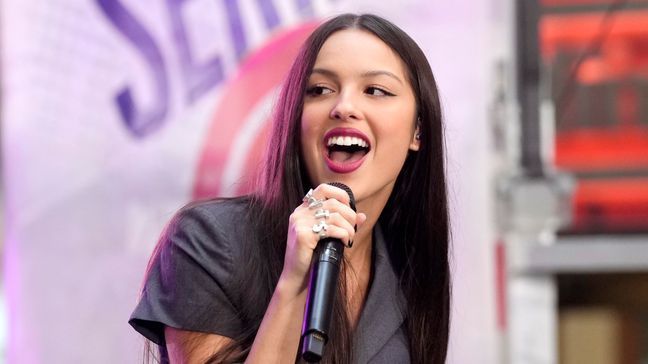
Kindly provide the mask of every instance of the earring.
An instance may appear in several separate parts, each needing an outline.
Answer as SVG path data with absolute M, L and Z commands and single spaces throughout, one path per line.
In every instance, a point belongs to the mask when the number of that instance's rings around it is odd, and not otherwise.
M 421 132 L 420 133 L 421 123 L 421 119 L 419 115 L 417 118 L 417 131 L 415 135 L 416 140 L 420 140 Z
M 420 131 L 416 133 L 415 136 L 416 140 L 420 140 L 421 133 L 420 132 Z

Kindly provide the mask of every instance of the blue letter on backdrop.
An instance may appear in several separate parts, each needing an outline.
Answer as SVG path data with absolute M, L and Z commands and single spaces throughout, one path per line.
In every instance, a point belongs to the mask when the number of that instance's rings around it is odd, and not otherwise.
M 256 0 L 261 9 L 267 29 L 272 30 L 279 25 L 280 22 L 279 17 L 273 4 L 271 0 Z
M 165 70 L 165 64 L 162 55 L 153 38 L 136 18 L 117 0 L 97 0 L 99 6 L 113 24 L 139 51 L 149 65 L 154 81 L 155 102 L 151 109 L 146 111 L 139 109 L 136 105 L 129 87 L 123 89 L 116 95 L 116 102 L 124 122 L 130 132 L 137 137 L 142 137 L 158 128 L 163 122 L 168 110 L 169 94 L 169 85 Z
M 311 16 L 315 15 L 314 14 L 314 13 L 311 2 L 310 0 L 296 0 L 297 7 L 299 11 L 302 15 Z
M 195 64 L 192 56 L 190 46 L 188 41 L 182 16 L 181 7 L 186 0 L 167 0 L 167 5 L 174 39 L 179 55 L 185 87 L 187 92 L 188 100 L 191 103 L 199 98 L 213 87 L 224 79 L 224 73 L 221 59 L 217 56 L 203 64 Z
M 225 0 L 224 3 L 228 17 L 230 28 L 231 35 L 237 58 L 239 60 L 241 59 L 247 50 L 247 42 L 238 6 L 237 0 Z

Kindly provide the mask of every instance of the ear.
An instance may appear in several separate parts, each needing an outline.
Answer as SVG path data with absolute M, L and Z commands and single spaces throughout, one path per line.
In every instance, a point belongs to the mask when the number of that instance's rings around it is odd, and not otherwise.
M 418 151 L 420 147 L 420 123 L 417 123 L 417 127 L 415 129 L 411 142 L 409 146 L 409 150 L 414 151 Z

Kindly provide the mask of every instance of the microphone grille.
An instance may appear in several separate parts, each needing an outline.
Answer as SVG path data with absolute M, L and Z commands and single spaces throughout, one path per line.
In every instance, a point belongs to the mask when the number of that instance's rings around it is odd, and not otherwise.
M 355 200 L 352 190 L 346 185 L 342 183 L 338 182 L 331 182 L 327 184 L 343 189 L 348 195 L 350 199 L 350 207 L 354 210 L 352 211 L 356 211 Z

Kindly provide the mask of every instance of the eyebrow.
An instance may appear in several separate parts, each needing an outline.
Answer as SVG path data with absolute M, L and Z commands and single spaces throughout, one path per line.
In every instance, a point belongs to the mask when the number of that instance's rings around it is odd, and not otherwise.
M 396 80 L 403 85 L 403 82 L 398 76 L 391 72 L 384 70 L 374 70 L 370 71 L 363 72 L 360 76 L 364 78 L 377 76 L 384 75 L 392 78 Z M 321 74 L 333 78 L 338 78 L 338 75 L 333 71 L 328 69 L 320 68 L 314 68 L 310 74 L 316 74 L 314 73 Z

